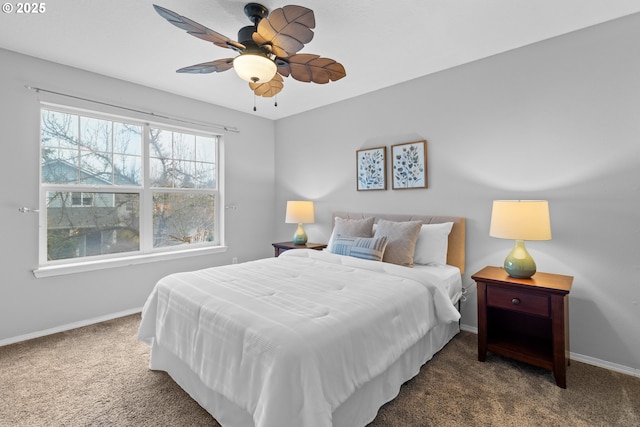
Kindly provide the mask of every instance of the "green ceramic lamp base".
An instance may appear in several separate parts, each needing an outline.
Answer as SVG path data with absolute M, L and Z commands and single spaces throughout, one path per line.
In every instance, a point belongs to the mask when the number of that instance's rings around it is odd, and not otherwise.
M 293 244 L 296 245 L 305 245 L 307 242 L 308 238 L 306 233 L 304 229 L 303 228 L 301 223 L 299 223 L 296 231 L 293 237 Z
M 504 268 L 511 277 L 528 279 L 536 273 L 536 265 L 532 257 L 527 251 L 523 240 L 516 240 L 513 250 L 506 257 L 504 264 Z

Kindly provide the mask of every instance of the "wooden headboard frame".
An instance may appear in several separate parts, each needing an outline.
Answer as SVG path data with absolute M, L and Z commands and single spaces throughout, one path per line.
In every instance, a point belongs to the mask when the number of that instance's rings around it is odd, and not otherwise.
M 347 219 L 360 219 L 374 217 L 376 222 L 380 219 L 395 221 L 420 221 L 425 224 L 432 224 L 448 222 L 453 222 L 453 227 L 451 233 L 449 234 L 447 260 L 447 264 L 455 266 L 459 268 L 462 274 L 464 273 L 465 261 L 465 247 L 466 225 L 464 217 L 444 216 L 413 215 L 407 214 L 376 214 L 362 213 L 340 212 L 335 212 L 332 216 L 332 229 L 336 217 Z

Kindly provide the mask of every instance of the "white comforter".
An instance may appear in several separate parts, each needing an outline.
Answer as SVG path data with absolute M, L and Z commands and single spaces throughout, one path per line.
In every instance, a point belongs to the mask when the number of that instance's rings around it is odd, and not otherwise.
M 445 293 L 423 272 L 390 264 L 363 260 L 310 250 L 296 250 L 283 253 L 280 257 L 171 275 L 159 281 L 145 304 L 138 336 L 144 342 L 164 347 L 185 362 L 207 386 L 252 414 L 256 427 L 328 427 L 332 425 L 331 413 L 359 387 L 381 373 L 438 323 L 458 321 L 459 314 Z

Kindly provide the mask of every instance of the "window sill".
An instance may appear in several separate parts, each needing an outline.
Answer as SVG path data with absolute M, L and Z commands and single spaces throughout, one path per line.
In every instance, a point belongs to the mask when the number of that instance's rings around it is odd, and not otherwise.
M 127 257 L 104 260 L 79 262 L 74 263 L 40 267 L 34 270 L 33 273 L 36 278 L 43 278 L 71 274 L 113 268 L 135 265 L 154 262 L 171 260 L 216 253 L 226 252 L 228 246 L 216 246 L 214 247 L 198 248 L 167 252 L 139 255 Z

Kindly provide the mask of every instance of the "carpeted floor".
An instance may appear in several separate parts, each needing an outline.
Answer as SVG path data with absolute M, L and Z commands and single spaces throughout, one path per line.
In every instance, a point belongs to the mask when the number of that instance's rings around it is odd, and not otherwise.
M 172 381 L 168 374 L 148 370 L 148 347 L 136 340 L 139 314 L 0 348 L 0 426 L 218 426 L 217 422 Z M 422 369 L 419 375 L 403 386 L 398 397 L 383 407 L 369 427 L 406 426 L 640 426 L 640 379 L 573 361 L 568 369 L 567 390 L 557 387 L 550 372 L 491 355 L 482 363 L 477 361 L 477 343 L 475 334 L 462 332 L 427 364 Z

